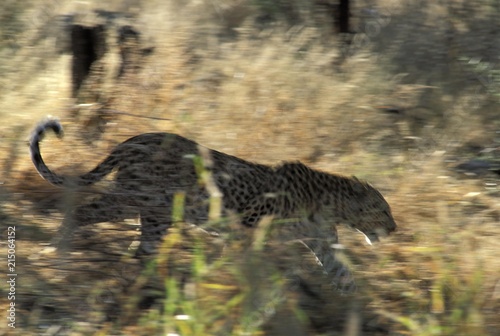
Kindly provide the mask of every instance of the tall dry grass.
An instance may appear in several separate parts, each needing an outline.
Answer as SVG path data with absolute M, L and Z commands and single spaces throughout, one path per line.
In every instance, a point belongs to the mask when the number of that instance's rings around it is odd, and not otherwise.
M 453 1 L 445 4 L 381 1 L 356 3 L 353 9 L 358 33 L 348 45 L 332 34 L 323 13 L 318 14 L 309 2 L 295 0 L 288 8 L 283 2 L 251 1 L 111 1 L 105 9 L 129 13 L 133 19 L 119 19 L 110 29 L 109 51 L 102 61 L 104 72 L 99 85 L 90 88 L 101 95 L 102 101 L 79 101 L 89 105 L 76 107 L 70 96 L 70 55 L 57 53 L 57 27 L 52 19 L 58 14 L 77 13 L 81 23 L 97 22 L 95 15 L 85 14 L 103 6 L 97 2 L 70 2 L 58 7 L 49 0 L 21 5 L 12 1 L 2 4 L 2 19 L 0 82 L 1 153 L 0 217 L 5 225 L 15 225 L 19 232 L 19 328 L 26 334 L 95 334 L 277 334 L 386 335 L 495 335 L 500 328 L 497 319 L 500 308 L 497 237 L 499 233 L 498 177 L 494 174 L 475 179 L 465 178 L 450 169 L 455 163 L 478 156 L 482 148 L 498 154 L 498 88 L 495 31 L 498 6 L 485 1 Z M 325 290 L 319 270 L 306 263 L 313 295 L 306 295 L 299 289 L 291 290 L 283 279 L 281 267 L 300 259 L 283 255 L 285 251 L 270 247 L 263 259 L 235 243 L 218 259 L 218 240 L 190 237 L 191 231 L 174 231 L 167 241 L 174 246 L 167 256 L 180 263 L 167 266 L 171 276 L 155 277 L 148 268 L 139 282 L 133 280 L 143 270 L 126 255 L 138 223 L 104 224 L 80 232 L 80 248 L 63 260 L 46 247 L 62 218 L 65 193 L 47 186 L 33 170 L 24 142 L 34 124 L 48 113 L 61 117 L 67 131 L 64 143 L 48 136 L 42 148 L 48 165 L 66 173 L 85 172 L 102 159 L 113 145 L 137 133 L 162 130 L 179 133 L 215 149 L 258 162 L 274 164 L 282 160 L 300 160 L 318 169 L 365 177 L 382 191 L 391 205 L 400 229 L 389 239 L 373 247 L 365 246 L 362 238 L 344 229 L 339 232 L 358 282 L 359 292 L 348 299 Z M 153 54 L 144 58 L 141 71 L 116 81 L 119 58 L 114 29 L 117 25 L 132 22 L 141 33 L 141 44 L 155 47 Z M 92 123 L 104 102 L 108 109 L 129 114 L 106 113 L 103 129 Z M 143 298 L 160 297 L 167 293 L 166 300 L 147 309 Z M 380 105 L 396 106 L 400 113 L 384 113 Z M 262 11 L 271 11 L 274 20 L 261 21 Z M 237 236 L 229 235 L 225 240 L 239 242 Z M 11 332 L 3 323 L 0 330 Z

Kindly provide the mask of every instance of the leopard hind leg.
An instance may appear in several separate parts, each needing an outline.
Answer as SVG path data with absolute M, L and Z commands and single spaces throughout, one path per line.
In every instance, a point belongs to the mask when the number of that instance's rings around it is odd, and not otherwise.
M 104 194 L 86 204 L 67 209 L 63 222 L 55 239 L 55 244 L 60 252 L 64 252 L 70 247 L 71 237 L 74 231 L 80 227 L 105 222 L 118 222 L 128 218 L 132 218 L 138 214 L 134 206 L 127 205 L 125 198 L 117 193 Z
M 164 206 L 152 207 L 140 210 L 141 230 L 140 244 L 136 251 L 135 256 L 139 258 L 146 255 L 150 255 L 156 252 L 159 244 L 161 243 L 163 236 L 165 236 L 172 223 L 171 213 L 166 205 Z

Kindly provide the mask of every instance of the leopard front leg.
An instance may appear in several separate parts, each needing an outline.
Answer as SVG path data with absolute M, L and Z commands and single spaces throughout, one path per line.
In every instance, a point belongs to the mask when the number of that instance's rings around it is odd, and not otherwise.
M 171 214 L 166 205 L 162 207 L 158 207 L 145 209 L 140 209 L 141 233 L 140 244 L 136 251 L 135 256 L 139 257 L 152 254 L 156 252 L 163 238 L 172 224 Z
M 334 288 L 343 294 L 351 293 L 356 290 L 356 285 L 352 274 L 348 266 L 338 258 L 339 252 L 336 245 L 338 245 L 338 237 L 336 227 L 330 223 L 326 223 L 320 215 L 310 215 L 312 216 L 303 217 L 298 221 L 283 225 L 284 233 L 280 234 L 290 240 L 297 240 L 303 243 L 315 257 L 318 263 L 322 268 L 330 283 Z
M 331 285 L 337 290 L 343 294 L 353 293 L 356 289 L 354 278 L 347 264 L 338 259 L 341 252 L 337 249 L 339 244 L 337 230 L 335 226 L 327 222 L 319 215 L 313 215 L 304 220 L 304 224 L 305 230 L 301 231 L 303 241 L 315 256 L 322 267 Z

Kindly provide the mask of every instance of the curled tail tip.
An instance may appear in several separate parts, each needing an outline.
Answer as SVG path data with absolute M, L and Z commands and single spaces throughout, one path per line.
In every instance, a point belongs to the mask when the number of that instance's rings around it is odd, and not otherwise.
M 51 129 L 60 139 L 64 135 L 63 128 L 58 118 L 52 117 L 53 116 L 48 116 L 40 122 L 38 124 L 35 128 L 31 135 L 29 143 L 32 144 L 40 142 L 43 138 L 47 129 Z
M 60 122 L 58 118 L 50 115 L 40 122 L 39 127 L 43 128 L 44 130 L 48 128 L 52 129 L 54 132 L 58 137 L 62 137 L 63 135 L 63 127 Z

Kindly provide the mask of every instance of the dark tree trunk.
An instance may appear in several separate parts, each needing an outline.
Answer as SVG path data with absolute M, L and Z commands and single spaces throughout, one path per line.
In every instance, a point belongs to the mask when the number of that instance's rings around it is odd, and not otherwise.
M 89 76 L 92 64 L 101 58 L 105 52 L 105 30 L 104 26 L 100 25 L 92 27 L 87 27 L 80 25 L 73 25 L 71 28 L 71 51 L 73 56 L 72 63 L 72 96 L 76 97 L 81 86 L 85 79 Z
M 340 33 L 350 33 L 349 26 L 350 13 L 349 6 L 349 0 L 340 0 L 338 7 L 338 19 L 337 17 L 338 31 Z

